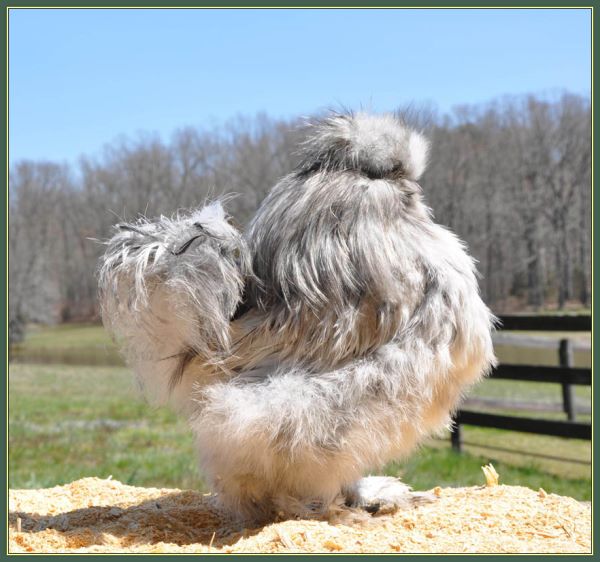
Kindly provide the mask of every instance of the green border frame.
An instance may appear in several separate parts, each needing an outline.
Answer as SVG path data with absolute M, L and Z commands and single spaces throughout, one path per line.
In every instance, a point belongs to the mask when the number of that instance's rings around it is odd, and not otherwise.
M 594 134 L 596 122 L 594 111 L 595 94 L 594 87 L 594 72 L 597 59 L 594 32 L 598 17 L 596 7 L 600 8 L 600 0 L 594 0 L 570 6 L 563 2 L 534 0 L 527 1 L 525 5 L 517 5 L 513 2 L 496 1 L 486 5 L 481 2 L 466 0 L 456 2 L 429 0 L 424 6 L 411 2 L 378 0 L 374 6 L 368 6 L 355 0 L 330 0 L 321 6 L 312 1 L 297 1 L 293 4 L 283 5 L 279 2 L 263 0 L 256 3 L 235 1 L 221 4 L 207 1 L 176 0 L 171 7 L 163 0 L 127 0 L 121 5 L 103 0 L 83 5 L 81 1 L 63 0 L 52 3 L 40 0 L 12 1 L 1 0 L 2 12 L 2 26 L 6 31 L 6 40 L 3 44 L 4 52 L 1 58 L 5 97 L 4 101 L 6 110 L 2 115 L 2 124 L 6 132 L 2 160 L 6 177 L 6 198 L 2 200 L 3 212 L 6 219 L 5 230 L 5 244 L 1 246 L 0 261 L 5 269 L 2 279 L 6 296 L 1 306 L 6 321 L 1 327 L 6 343 L 5 373 L 6 383 L 2 389 L 4 402 L 8 411 L 8 342 L 7 337 L 8 271 L 8 185 L 9 91 L 8 87 L 9 25 L 10 10 L 34 8 L 51 9 L 140 9 L 144 8 L 165 9 L 266 9 L 270 8 L 285 9 L 446 9 L 450 10 L 473 9 L 586 9 L 591 11 L 591 66 L 592 148 L 592 250 L 592 374 L 597 366 L 594 351 L 597 340 L 594 330 L 594 319 L 596 308 L 594 293 L 596 286 L 594 275 L 596 235 L 594 231 L 594 219 L 597 204 L 594 200 L 594 163 L 596 155 L 594 144 Z M 11 558 L 33 559 L 42 556 L 94 559 L 109 556 L 125 556 L 125 554 L 9 554 L 7 550 L 8 542 L 8 415 L 6 412 L 4 440 L 5 463 L 2 469 L 5 485 L 3 493 L 6 504 L 6 517 L 0 552 L 0 560 Z M 593 407 L 596 402 L 598 391 L 594 386 L 592 377 L 592 521 L 593 531 L 591 555 L 579 554 L 549 555 L 565 559 L 595 556 L 595 537 L 597 522 L 594 517 L 596 495 L 594 489 L 596 443 L 593 437 L 594 422 Z M 268 556 L 284 557 L 288 560 L 303 560 L 310 556 L 318 559 L 332 556 L 347 557 L 378 558 L 382 556 L 403 557 L 407 554 L 374 554 L 272 554 Z M 222 554 L 133 554 L 130 556 L 154 556 L 160 559 L 173 559 L 177 556 L 202 556 L 213 560 Z M 436 558 L 442 556 L 469 558 L 473 555 L 449 554 L 413 554 L 422 558 Z M 546 554 L 517 555 L 481 554 L 497 558 L 525 556 L 550 556 Z M 260 554 L 235 554 L 240 557 L 266 555 Z

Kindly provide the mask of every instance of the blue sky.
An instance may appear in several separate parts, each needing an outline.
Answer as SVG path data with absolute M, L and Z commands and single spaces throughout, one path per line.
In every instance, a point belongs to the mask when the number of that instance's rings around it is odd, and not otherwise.
M 75 162 L 80 154 L 98 155 L 103 145 L 122 135 L 135 136 L 139 131 L 154 132 L 167 139 L 176 128 L 189 125 L 202 127 L 222 123 L 231 117 L 265 112 L 277 118 L 304 115 L 333 106 L 368 107 L 378 111 L 392 110 L 407 103 L 432 103 L 444 112 L 459 104 L 484 102 L 506 94 L 547 93 L 563 90 L 590 95 L 590 15 L 588 10 L 58 10 L 12 9 L 9 22 L 9 146 L 11 163 L 23 158 Z

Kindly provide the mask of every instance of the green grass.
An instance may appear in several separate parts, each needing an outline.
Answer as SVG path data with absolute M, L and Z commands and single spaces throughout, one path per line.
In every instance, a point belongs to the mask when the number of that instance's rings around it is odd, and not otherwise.
M 467 404 L 465 409 L 534 418 L 565 420 L 566 416 L 562 410 L 562 388 L 560 384 L 513 380 L 491 379 L 485 379 L 470 388 L 467 397 L 475 400 L 480 399 L 496 403 L 494 406 L 478 404 L 472 407 Z M 572 388 L 575 406 L 581 408 L 576 417 L 577 421 L 584 422 L 591 421 L 590 411 L 592 400 L 591 386 L 573 385 Z M 510 404 L 516 402 L 538 405 L 543 409 L 537 410 L 529 406 L 528 410 L 510 408 Z M 552 407 L 559 408 L 558 411 L 552 411 Z M 585 443 L 589 449 L 589 443 Z
M 424 490 L 435 487 L 484 485 L 485 481 L 481 467 L 492 461 L 500 477 L 500 482 L 504 484 L 525 486 L 535 490 L 542 488 L 548 492 L 574 497 L 580 500 L 591 500 L 591 482 L 589 478 L 564 478 L 544 471 L 534 462 L 516 466 L 489 456 L 472 454 L 467 452 L 457 453 L 447 447 L 425 447 L 415 454 L 406 463 L 392 463 L 386 467 L 386 474 L 400 476 L 415 489 Z
M 464 443 L 464 450 L 472 454 L 482 455 L 489 459 L 520 467 L 532 467 L 561 479 L 578 480 L 586 481 L 590 486 L 591 478 L 591 442 L 584 440 L 570 439 L 477 427 L 466 426 L 461 429 Z M 552 459 L 545 457 L 553 457 L 565 459 L 572 459 L 588 463 L 584 464 Z M 489 449 L 490 446 L 497 449 Z M 544 455 L 539 457 L 534 455 Z
M 64 483 L 87 476 L 107 477 L 111 475 L 120 481 L 137 485 L 200 488 L 203 483 L 197 471 L 191 436 L 184 422 L 165 409 L 152 409 L 137 397 L 132 386 L 130 373 L 125 368 L 96 366 L 92 367 L 49 365 L 11 365 L 9 384 L 9 487 L 14 488 L 45 487 Z
M 129 371 L 123 367 L 58 365 L 12 364 L 9 373 L 9 487 L 14 488 L 48 487 L 88 476 L 109 477 L 134 485 L 204 489 L 202 479 L 197 470 L 192 438 L 185 423 L 165 409 L 152 409 L 135 394 Z M 505 483 L 528 486 L 536 490 L 540 486 L 548 491 L 572 496 L 582 500 L 591 498 L 590 467 L 532 459 L 519 455 L 482 451 L 468 445 L 464 454 L 458 455 L 449 450 L 448 441 L 433 441 L 404 463 L 394 463 L 386 468 L 387 474 L 401 474 L 415 489 L 429 489 L 438 485 L 461 486 L 484 483 L 480 466 L 492 460 Z M 590 443 L 477 428 L 465 428 L 465 439 L 560 455 L 588 458 Z
M 525 400 L 531 398 L 536 398 L 543 402 L 556 402 L 562 400 L 561 388 L 560 384 L 513 380 L 492 379 L 488 380 L 484 380 L 474 386 L 469 393 L 469 396 L 504 399 L 514 399 Z M 591 400 L 591 391 L 590 387 L 579 385 L 573 385 L 573 388 L 575 397 L 581 400 Z

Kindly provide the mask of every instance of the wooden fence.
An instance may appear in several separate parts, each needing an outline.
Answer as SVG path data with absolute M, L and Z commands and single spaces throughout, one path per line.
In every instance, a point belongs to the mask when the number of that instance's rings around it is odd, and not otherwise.
M 592 435 L 591 424 L 575 422 L 576 414 L 572 389 L 573 385 L 591 385 L 592 369 L 573 367 L 573 342 L 569 339 L 561 339 L 558 346 L 559 366 L 543 366 L 512 364 L 500 364 L 491 372 L 490 378 L 537 382 L 559 383 L 562 387 L 563 409 L 566 415 L 567 420 L 549 420 L 515 416 L 500 415 L 491 413 L 462 410 L 456 413 L 451 439 L 452 447 L 460 452 L 462 442 L 461 425 L 470 425 L 546 435 L 590 440 Z M 591 316 L 531 316 L 516 315 L 500 317 L 501 323 L 500 330 L 546 331 L 572 332 L 591 331 Z

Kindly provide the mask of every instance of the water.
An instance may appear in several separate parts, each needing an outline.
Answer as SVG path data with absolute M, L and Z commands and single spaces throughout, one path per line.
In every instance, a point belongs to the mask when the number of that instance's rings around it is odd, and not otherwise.
M 102 346 L 102 347 L 54 348 L 45 348 L 43 347 L 25 350 L 17 348 L 11 351 L 11 361 L 17 363 L 50 364 L 82 365 L 91 366 L 123 366 L 125 363 L 116 348 Z

